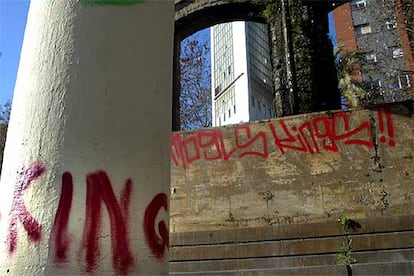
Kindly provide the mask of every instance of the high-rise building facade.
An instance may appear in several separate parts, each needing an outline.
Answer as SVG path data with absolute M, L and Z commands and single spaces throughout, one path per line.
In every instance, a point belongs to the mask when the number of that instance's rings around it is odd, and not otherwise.
M 234 124 L 274 117 L 271 74 L 271 69 L 267 25 L 253 22 L 238 21 L 216 25 L 211 28 L 211 55 L 212 107 L 212 126 L 220 126 L 230 124 Z
M 408 34 L 409 30 L 407 27 L 407 14 L 404 10 L 404 0 L 354 0 L 335 9 L 333 12 L 337 42 L 344 44 L 347 53 L 355 52 L 359 53 L 363 58 L 361 63 L 359 80 L 365 89 L 369 91 L 376 91 L 378 96 L 382 96 L 385 102 L 389 102 L 400 101 L 413 98 L 414 78 L 414 62 L 412 48 L 411 44 L 414 43 Z

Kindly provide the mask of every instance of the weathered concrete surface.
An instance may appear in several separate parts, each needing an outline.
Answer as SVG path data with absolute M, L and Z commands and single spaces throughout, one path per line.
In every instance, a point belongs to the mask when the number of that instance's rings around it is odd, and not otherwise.
M 173 133 L 172 142 L 172 172 L 170 232 L 178 232 L 238 228 L 332 220 L 344 214 L 352 218 L 405 215 L 413 213 L 414 153 L 414 138 L 413 101 L 378 108 L 316 113 L 223 128 L 206 129 L 194 132 Z
M 173 233 L 170 238 L 170 274 L 179 275 L 189 273 L 199 274 L 229 275 L 335 275 L 347 275 L 345 267 L 337 264 L 338 255 L 343 254 L 342 244 L 347 240 L 352 240 L 351 256 L 358 262 L 352 266 L 353 275 L 412 275 L 414 270 L 414 241 L 412 237 L 414 229 L 414 216 L 381 217 L 360 219 L 353 224 L 357 227 L 345 233 L 338 221 L 334 220 L 324 222 L 253 228 L 246 228 L 226 230 Z
M 172 80 L 173 3 L 169 1 L 135 1 L 41 0 L 31 2 L 28 16 L 8 131 L 0 184 L 0 275 L 143 275 L 168 274 L 168 199 L 170 176 L 170 95 Z

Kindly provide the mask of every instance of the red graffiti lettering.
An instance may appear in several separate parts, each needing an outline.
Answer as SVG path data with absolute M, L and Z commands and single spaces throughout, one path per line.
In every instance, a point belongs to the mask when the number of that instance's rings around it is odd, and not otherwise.
M 381 135 L 379 140 L 382 144 L 387 142 L 386 134 L 384 134 L 385 129 L 384 124 L 385 126 L 383 115 L 383 110 L 385 113 L 385 120 L 387 127 L 387 132 L 389 137 L 389 141 L 388 142 L 389 146 L 393 147 L 395 146 L 394 135 L 392 120 L 390 111 L 388 107 L 383 108 L 385 109 L 378 108 L 377 111 L 378 118 L 379 132 Z
M 61 194 L 58 207 L 55 218 L 51 236 L 51 241 L 54 241 L 55 253 L 55 262 L 60 263 L 67 261 L 67 253 L 69 246 L 70 239 L 67 233 L 68 222 L 72 203 L 73 189 L 73 185 L 72 176 L 69 172 L 65 172 L 62 176 L 62 187 Z
M 303 139 L 309 152 L 309 153 L 314 154 L 315 152 L 318 153 L 320 152 L 315 136 L 314 131 L 310 122 L 308 121 L 302 124 L 299 128 L 299 134 L 297 135 L 298 139 Z M 308 141 L 311 140 L 312 144 Z
M 334 136 L 332 132 L 331 121 L 329 117 L 327 116 L 320 116 L 322 117 L 317 117 L 312 120 L 313 127 L 315 131 L 315 136 L 317 139 L 322 141 L 322 148 L 328 151 L 338 152 L 340 150 L 339 149 L 334 139 Z
M 235 128 L 233 133 L 235 148 L 228 149 L 228 144 L 227 146 L 220 130 L 212 130 L 200 131 L 183 139 L 182 134 L 176 133 L 172 135 L 172 153 L 171 158 L 173 163 L 177 166 L 181 164 L 184 169 L 188 168 L 188 165 L 195 161 L 203 159 L 208 160 L 221 160 L 228 161 L 232 156 L 236 156 L 239 158 L 250 155 L 258 156 L 264 158 L 268 158 L 268 146 L 266 134 L 264 131 L 260 131 L 253 135 L 249 125 L 242 125 Z
M 199 132 L 197 136 L 198 140 L 197 140 L 201 148 L 206 149 L 213 147 L 215 149 L 211 151 L 214 153 L 210 155 L 208 154 L 210 153 L 206 150 L 204 151 L 203 156 L 206 160 L 219 160 L 223 158 L 222 149 L 225 149 L 224 145 L 223 138 L 220 132 L 216 131 L 201 131 L 203 132 Z M 227 158 L 227 154 L 224 154 L 225 158 Z
M 168 212 L 168 196 L 164 193 L 158 193 L 148 205 L 145 211 L 144 218 L 144 222 L 143 227 L 145 236 L 150 249 L 155 257 L 161 262 L 166 251 L 168 247 L 169 241 L 169 234 L 167 226 L 163 220 L 158 223 L 158 230 L 160 237 L 157 235 L 155 227 L 156 219 L 157 215 L 161 208 L 163 208 Z
M 16 181 L 11 210 L 8 237 L 7 236 L 8 249 L 9 255 L 13 254 L 17 246 L 17 226 L 18 220 L 22 224 L 28 235 L 29 240 L 32 242 L 39 242 L 41 238 L 41 225 L 30 213 L 27 209 L 24 202 L 24 192 L 31 186 L 32 182 L 40 177 L 46 170 L 42 162 L 35 162 L 26 169 L 22 169 L 18 174 Z
M 360 145 L 369 147 L 373 147 L 373 142 L 371 134 L 371 129 L 370 125 L 368 121 L 363 122 L 358 126 L 353 129 L 350 128 L 349 119 L 347 114 L 343 112 L 333 114 L 332 131 L 333 139 L 337 141 L 343 140 L 343 144 L 348 145 L 354 144 L 355 145 Z M 363 137 L 367 137 L 366 139 L 354 137 L 364 131 Z M 343 128 L 341 134 L 337 126 L 342 124 Z
M 282 154 L 286 154 L 286 149 L 291 149 L 312 154 L 316 153 L 320 153 L 320 149 L 318 141 L 320 141 L 324 150 L 338 152 L 339 150 L 336 142 L 341 141 L 346 145 L 355 144 L 369 147 L 373 146 L 369 122 L 367 121 L 362 123 L 353 129 L 351 129 L 348 119 L 348 115 L 342 112 L 334 114 L 332 119 L 327 116 L 316 117 L 309 121 L 304 122 L 298 127 L 294 125 L 289 128 L 283 120 L 279 120 L 279 130 L 284 134 L 282 139 L 279 135 L 274 124 L 269 123 L 269 127 L 274 138 L 274 143 L 279 149 Z M 354 136 L 362 132 L 365 132 L 363 137 L 369 137 L 365 139 Z M 339 131 L 338 125 L 343 126 Z
M 298 124 L 284 119 L 280 119 L 267 124 L 270 134 L 273 138 L 273 143 L 267 141 L 267 132 L 260 130 L 253 134 L 251 130 L 251 126 L 246 124 L 235 127 L 233 132 L 225 140 L 221 129 L 204 130 L 185 135 L 178 133 L 172 134 L 172 163 L 176 166 L 182 166 L 185 170 L 193 162 L 200 160 L 214 161 L 219 160 L 227 161 L 231 158 L 241 158 L 252 155 L 268 159 L 269 149 L 272 145 L 277 147 L 281 154 L 285 154 L 289 150 L 297 151 L 305 153 L 316 154 L 322 150 L 334 152 L 339 152 L 339 144 L 364 146 L 372 149 L 374 145 L 370 120 L 364 121 L 354 126 L 350 122 L 348 113 L 338 112 L 331 115 L 318 116 Z M 392 118 L 388 107 L 377 109 L 380 138 L 379 141 L 392 147 L 395 146 Z
M 262 147 L 262 151 L 248 150 L 243 152 L 239 154 L 239 158 L 249 155 L 253 155 L 261 157 L 266 158 L 268 157 L 268 153 L 266 133 L 262 131 L 260 131 L 252 138 L 251 130 L 249 125 L 242 125 L 234 128 L 235 143 L 237 148 L 241 150 L 246 149 L 256 142 Z M 246 142 L 242 142 L 243 138 L 245 138 Z
M 86 176 L 86 204 L 85 219 L 80 254 L 81 258 L 85 258 L 86 264 L 86 272 L 93 273 L 97 270 L 100 257 L 100 247 L 99 242 L 102 223 L 102 202 L 106 207 L 109 217 L 111 235 L 112 263 L 116 275 L 125 275 L 132 271 L 135 266 L 135 258 L 131 252 L 128 237 L 129 210 L 133 184 L 131 179 L 127 179 L 118 202 L 107 174 L 103 171 L 97 171 Z M 7 240 L 10 256 L 16 250 L 17 240 L 17 223 L 20 222 L 28 233 L 29 241 L 38 242 L 41 238 L 41 226 L 27 210 L 23 200 L 24 192 L 31 186 L 32 182 L 40 177 L 46 169 L 41 162 L 35 162 L 26 169 L 21 170 L 17 178 L 14 194 L 14 199 L 10 219 L 9 232 Z M 69 220 L 72 206 L 74 185 L 71 172 L 63 172 L 61 179 L 61 193 L 50 237 L 49 242 L 54 251 L 54 259 L 57 264 L 68 262 L 68 253 L 70 249 L 71 236 L 68 232 Z M 162 261 L 168 246 L 169 234 L 166 222 L 159 220 L 157 231 L 155 226 L 159 211 L 163 208 L 168 212 L 168 195 L 161 193 L 154 197 L 145 210 L 143 224 L 145 238 L 153 255 L 158 261 Z M 196 143 L 206 144 L 205 140 Z
M 132 190 L 132 180 L 127 178 L 124 189 L 122 190 L 121 199 L 120 197 L 121 205 L 121 209 L 123 213 L 124 218 L 129 218 L 129 211 L 130 201 Z M 125 221 L 126 227 L 128 230 L 128 224 L 129 220 L 128 219 Z
M 219 130 L 209 130 L 205 131 L 201 131 L 184 139 L 183 139 L 181 134 L 176 133 L 172 135 L 172 155 L 171 157 L 174 164 L 178 166 L 180 162 L 185 169 L 193 162 L 203 158 L 207 160 L 223 160 L 227 161 L 236 150 L 236 149 L 227 150 L 226 148 L 222 134 Z
M 307 149 L 302 139 L 301 139 L 296 140 L 295 138 L 290 132 L 284 120 L 281 120 L 277 122 L 279 125 L 285 137 L 281 137 L 277 134 L 276 129 L 276 128 L 273 123 L 269 123 L 269 127 L 273 136 L 274 140 L 274 144 L 278 147 L 280 152 L 284 155 L 286 153 L 286 149 L 293 149 L 298 151 L 305 152 L 307 151 Z M 295 126 L 291 128 L 294 131 L 298 130 Z
M 83 248 L 86 252 L 87 272 L 93 272 L 95 271 L 100 254 L 98 240 L 98 235 L 100 231 L 101 223 L 101 200 L 106 206 L 110 220 L 111 238 L 113 257 L 113 266 L 118 274 L 127 274 L 130 269 L 134 266 L 134 258 L 129 248 L 128 239 L 127 223 L 128 217 L 124 216 L 129 210 L 123 210 L 118 203 L 108 176 L 105 171 L 98 171 L 94 173 L 88 174 L 87 179 L 86 208 L 86 213 L 83 240 Z M 122 192 L 121 204 L 124 208 L 129 206 L 129 200 L 132 187 L 132 180 L 127 180 L 125 186 L 123 194 Z

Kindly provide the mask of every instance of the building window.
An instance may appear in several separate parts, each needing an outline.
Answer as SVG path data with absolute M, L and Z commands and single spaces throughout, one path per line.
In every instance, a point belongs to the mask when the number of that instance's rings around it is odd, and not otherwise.
M 362 35 L 372 33 L 372 30 L 370 25 L 368 24 L 370 23 L 366 23 L 364 24 L 363 24 L 355 26 L 355 31 L 356 35 Z
M 351 4 L 351 8 L 352 10 L 361 9 L 366 7 L 366 0 L 359 0 L 355 1 L 352 1 Z
M 215 96 L 217 96 L 221 91 L 221 84 L 219 85 L 215 88 Z
M 366 54 L 365 59 L 366 57 L 366 61 L 371 62 L 377 62 L 377 57 L 375 53 L 368 53 L 370 54 Z
M 403 57 L 403 50 L 400 48 L 393 48 L 392 52 L 393 58 L 396 58 Z
M 407 88 L 411 86 L 409 76 L 406 74 L 402 75 L 396 76 L 388 86 L 391 89 L 400 89 Z
M 233 109 L 235 115 L 236 112 L 236 105 L 233 105 Z
M 402 88 L 406 88 L 411 87 L 409 76 L 406 74 L 398 76 L 399 87 Z
M 231 118 L 231 109 L 229 109 L 228 112 L 228 117 Z
M 391 19 L 393 20 L 386 20 L 384 24 L 381 26 L 381 30 L 386 30 L 395 29 L 397 27 L 397 23 L 395 19 Z

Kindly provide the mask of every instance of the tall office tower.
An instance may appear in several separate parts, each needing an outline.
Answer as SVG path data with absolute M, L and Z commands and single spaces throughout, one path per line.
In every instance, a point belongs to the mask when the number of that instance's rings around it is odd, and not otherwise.
M 212 71 L 212 126 L 219 126 L 269 118 L 274 117 L 271 74 L 271 69 L 267 25 L 253 22 L 241 22 L 233 22 L 216 25 L 211 28 L 211 65 Z
M 337 39 L 338 43 L 343 43 L 347 52 L 353 52 L 355 51 L 364 57 L 364 62 L 361 63 L 359 80 L 366 91 L 374 91 L 379 97 L 381 94 L 386 102 L 400 101 L 413 98 L 414 92 L 414 80 L 413 37 L 409 35 L 410 28 L 406 27 L 411 23 L 407 16 L 411 15 L 412 11 L 407 11 L 405 0 L 356 0 L 342 5 L 334 10 L 333 14 Z

